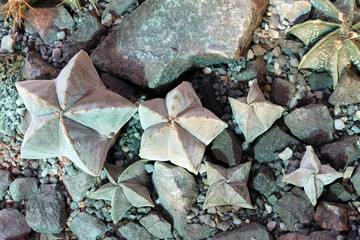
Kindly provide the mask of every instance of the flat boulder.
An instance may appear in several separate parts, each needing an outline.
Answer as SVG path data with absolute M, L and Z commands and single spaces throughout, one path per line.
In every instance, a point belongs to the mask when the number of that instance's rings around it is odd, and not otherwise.
M 219 63 L 233 61 L 243 55 L 251 41 L 254 30 L 261 23 L 263 15 L 268 5 L 268 0 L 248 0 L 244 1 L 232 0 L 224 1 L 210 0 L 206 1 L 194 0 L 149 0 L 143 3 L 118 25 L 113 28 L 113 32 L 95 49 L 91 56 L 95 65 L 103 71 L 128 79 L 137 84 L 154 88 L 170 83 L 182 73 L 191 67 L 202 67 Z

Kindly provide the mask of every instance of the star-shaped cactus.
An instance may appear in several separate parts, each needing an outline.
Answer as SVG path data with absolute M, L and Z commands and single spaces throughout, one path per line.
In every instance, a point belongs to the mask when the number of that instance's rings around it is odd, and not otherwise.
M 250 199 L 249 192 L 247 187 L 247 183 L 251 166 L 251 162 L 247 162 L 227 169 L 221 166 L 206 162 L 207 168 L 207 177 L 209 186 L 203 207 L 204 210 L 211 207 L 216 206 L 232 205 L 237 207 L 253 209 Z
M 245 137 L 246 142 L 250 143 L 255 140 L 258 136 L 267 131 L 278 118 L 281 117 L 284 108 L 278 105 L 266 101 L 263 94 L 261 90 L 255 82 L 250 87 L 247 98 L 243 98 L 239 100 L 233 98 L 229 98 L 230 105 L 236 122 L 243 133 Z
M 343 1 L 342 9 L 346 11 L 341 13 L 330 0 L 311 0 L 312 6 L 334 21 L 335 23 L 323 21 L 319 19 L 315 20 L 310 20 L 295 26 L 288 30 L 288 32 L 296 36 L 307 46 L 313 43 L 318 39 L 320 39 L 309 51 L 302 59 L 298 68 L 302 69 L 325 70 L 329 72 L 333 78 L 333 88 L 335 88 L 343 71 L 351 62 L 360 69 L 360 58 L 359 41 L 360 37 L 358 34 L 360 27 L 360 22 L 354 24 L 356 8 L 356 4 L 355 0 L 351 0 Z
M 107 152 L 120 128 L 128 121 L 137 110 L 135 105 L 121 96 L 107 89 L 101 81 L 89 57 L 86 52 L 81 51 L 73 57 L 55 80 L 30 80 L 16 83 L 17 89 L 32 118 L 24 137 L 21 149 L 21 157 L 34 159 L 38 158 L 67 157 L 78 167 L 85 172 L 92 175 L 99 175 L 106 157 Z
M 141 140 L 140 157 L 151 160 L 170 161 L 176 165 L 183 167 L 192 173 L 197 174 L 204 154 L 205 148 L 211 141 L 227 127 L 226 123 L 222 121 L 214 114 L 202 106 L 200 100 L 189 82 L 183 82 L 178 86 L 167 94 L 165 99 L 158 98 L 143 102 L 139 106 L 139 113 L 141 125 L 145 129 Z
M 323 192 L 323 187 L 331 183 L 338 178 L 343 177 L 343 173 L 339 173 L 331 167 L 327 165 L 322 165 L 316 155 L 312 146 L 307 146 L 306 151 L 300 163 L 300 168 L 291 173 L 284 176 L 283 181 L 294 185 L 300 187 L 304 187 L 305 192 L 314 207 L 316 205 L 317 199 Z
M 145 170 L 145 165 L 147 161 L 141 160 L 132 164 L 125 169 L 121 167 L 106 163 L 104 168 L 110 182 L 102 186 L 94 193 L 90 194 L 90 198 L 95 199 L 101 199 L 111 201 L 112 208 L 111 213 L 112 218 L 115 223 L 122 219 L 124 215 L 132 206 L 137 207 L 154 207 L 154 204 L 150 197 L 149 192 L 145 186 L 148 180 L 147 174 Z

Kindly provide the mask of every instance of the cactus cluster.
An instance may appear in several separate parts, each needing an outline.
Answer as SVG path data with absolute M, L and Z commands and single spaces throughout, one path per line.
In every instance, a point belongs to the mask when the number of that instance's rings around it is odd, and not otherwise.
M 341 12 L 330 0 L 311 0 L 312 6 L 324 14 L 328 18 L 334 20 L 331 22 L 323 21 L 319 19 L 315 20 L 310 20 L 295 26 L 288 30 L 289 33 L 294 35 L 300 39 L 304 44 L 308 46 L 315 42 L 319 38 L 321 39 L 314 45 L 302 59 L 298 67 L 300 69 L 324 70 L 329 72 L 333 79 L 333 88 L 335 88 L 344 69 L 352 63 L 358 68 L 360 69 L 360 55 L 359 44 L 360 36 L 358 33 L 360 29 L 360 22 L 355 23 L 355 16 L 356 4 L 355 0 L 348 0 L 344 1 Z
M 227 124 L 210 111 L 202 106 L 201 102 L 192 86 L 190 82 L 183 82 L 178 86 L 167 94 L 165 99 L 158 98 L 143 102 L 139 106 L 139 110 L 140 121 L 144 131 L 141 141 L 140 157 L 151 160 L 170 161 L 176 165 L 183 167 L 192 173 L 197 174 L 207 145 L 219 134 L 227 127 Z
M 246 142 L 250 143 L 263 133 L 267 131 L 279 117 L 281 117 L 282 113 L 285 109 L 283 107 L 272 103 L 265 100 L 265 98 L 261 90 L 255 82 L 250 87 L 247 97 L 239 100 L 233 98 L 229 98 L 230 105 L 236 122 L 241 130 L 245 137 Z
M 150 197 L 150 194 L 146 187 L 146 185 L 148 178 L 145 168 L 146 161 L 141 160 L 134 163 L 125 169 L 119 166 L 109 164 L 105 164 L 104 168 L 107 176 L 110 182 L 102 186 L 95 192 L 90 195 L 90 198 L 95 199 L 99 199 L 111 201 L 112 208 L 111 212 L 112 220 L 116 223 L 123 218 L 125 214 L 132 206 L 137 207 L 153 207 L 155 206 Z
M 283 181 L 294 185 L 300 187 L 304 187 L 305 192 L 314 207 L 317 202 L 317 198 L 319 198 L 323 191 L 324 186 L 329 184 L 339 178 L 343 177 L 343 173 L 340 173 L 331 167 L 327 165 L 321 165 L 320 161 L 316 155 L 312 146 L 306 146 L 306 151 L 300 163 L 300 168 L 293 172 L 284 176 Z
M 101 81 L 89 57 L 86 52 L 81 51 L 73 57 L 55 80 L 34 80 L 17 82 L 16 87 L 22 99 L 32 118 L 31 122 L 24 136 L 21 151 L 21 157 L 34 159 L 64 156 L 68 158 L 78 167 L 87 173 L 96 176 L 100 175 L 107 153 L 121 127 L 128 121 L 137 110 L 136 106 L 121 96 L 107 89 Z

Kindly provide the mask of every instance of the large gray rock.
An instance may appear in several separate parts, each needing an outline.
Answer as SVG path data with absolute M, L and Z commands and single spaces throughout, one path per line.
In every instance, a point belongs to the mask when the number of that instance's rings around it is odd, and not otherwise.
M 87 190 L 91 187 L 96 183 L 96 177 L 94 177 L 81 171 L 79 171 L 76 175 L 70 176 L 72 175 L 66 175 L 63 177 L 63 181 L 65 185 L 67 190 L 74 201 L 79 201 L 83 200 L 86 195 Z
M 31 21 L 26 21 L 25 28 L 28 33 L 33 34 L 38 34 L 45 44 L 51 45 L 58 39 L 57 34 L 60 30 L 69 29 L 71 32 L 75 24 L 70 14 L 63 5 L 57 6 L 57 4 L 52 1 L 48 2 L 45 2 L 44 5 L 39 5 L 29 10 L 28 14 L 31 16 Z
M 62 47 L 62 52 L 64 60 L 68 61 L 76 54 L 81 50 L 87 51 L 91 49 L 100 36 L 105 30 L 105 29 L 99 22 L 96 16 L 92 15 L 88 11 L 82 19 L 82 21 L 78 26 L 77 30 L 67 39 Z
M 333 125 L 334 127 L 333 120 L 326 106 L 321 104 L 312 104 L 299 108 L 293 111 L 285 117 L 285 123 L 293 134 L 307 144 L 309 144 L 315 147 L 323 145 L 332 141 L 333 139 Z
M 107 231 L 107 227 L 106 226 L 100 219 L 95 216 L 91 215 L 86 212 L 81 212 L 74 218 L 71 224 L 71 230 L 79 239 L 80 240 L 96 240 L 96 239 Z
M 294 187 L 291 191 L 285 194 L 281 199 L 277 201 L 273 208 L 274 213 L 277 213 L 286 226 L 289 231 L 296 231 L 295 224 L 300 222 L 301 223 L 308 223 L 313 217 L 315 213 L 314 208 L 311 204 L 310 200 L 309 200 L 304 191 L 297 187 Z
M 169 83 L 192 66 L 200 67 L 239 59 L 251 41 L 254 30 L 261 21 L 269 0 L 248 0 L 244 1 L 232 0 L 224 1 L 210 0 L 206 1 L 196 0 L 148 0 L 143 3 L 118 25 L 113 28 L 113 32 L 95 49 L 91 56 L 95 65 L 102 70 L 130 80 L 137 84 L 154 88 Z
M 67 218 L 65 208 L 65 201 L 62 193 L 55 191 L 54 192 L 48 191 L 39 192 L 31 197 L 27 203 L 26 214 L 26 220 L 30 227 L 35 231 L 41 233 L 58 233 L 62 231 L 66 223 Z
M 154 236 L 161 239 L 166 238 L 171 238 L 173 237 L 171 229 L 171 224 L 168 222 L 160 215 L 156 212 L 150 212 L 150 213 L 140 219 L 139 221 L 146 229 L 146 230 Z
M 341 77 L 338 85 L 333 92 L 329 98 L 329 102 L 334 105 L 345 105 L 349 104 L 358 103 L 360 102 L 360 78 L 357 74 L 352 71 L 346 71 Z
M 8 240 L 21 239 L 27 235 L 31 232 L 31 229 L 26 222 L 25 217 L 25 216 L 20 213 L 17 209 L 4 209 L 0 211 L 0 239 L 3 240 Z
M 5 170 L 0 170 L 0 199 L 1 199 L 6 195 L 6 191 L 7 189 L 10 185 L 13 180 L 13 178 L 10 172 Z
M 258 223 L 254 222 L 253 222 L 231 231 L 222 232 L 217 234 L 213 237 L 213 240 L 245 240 L 254 239 L 269 240 L 274 239 L 268 231 L 266 227 Z
M 185 232 L 186 238 L 190 240 L 195 239 L 205 239 L 209 238 L 215 234 L 217 231 L 218 233 L 218 229 L 216 228 L 211 227 L 205 224 L 189 224 L 184 228 Z
M 152 177 L 156 190 L 159 196 L 159 200 L 166 210 L 172 215 L 174 222 L 174 227 L 182 236 L 186 236 L 184 229 L 187 224 L 186 217 L 191 207 L 196 200 L 198 193 L 198 185 L 195 180 L 191 173 L 189 173 L 186 169 L 162 162 L 156 161 L 154 165 L 154 171 Z
M 60 70 L 47 63 L 47 62 L 43 60 L 40 54 L 34 51 L 31 51 L 27 53 L 27 55 L 25 61 L 23 76 L 25 78 L 33 80 L 41 80 L 39 79 L 50 80 L 54 79 L 59 75 L 60 71 Z
M 290 147 L 299 143 L 298 141 L 283 131 L 276 125 L 266 132 L 261 136 L 259 138 L 256 143 L 254 148 L 255 160 L 261 163 L 266 162 L 274 161 L 279 159 L 278 154 L 283 151 L 286 147 Z
M 357 143 L 359 140 L 359 136 L 354 135 L 352 136 L 345 136 L 331 143 L 325 145 L 321 147 L 321 152 L 323 157 L 329 162 L 331 166 L 338 170 L 340 168 L 344 168 L 347 164 L 357 160 L 360 156 L 360 147 Z
M 10 191 L 13 200 L 16 201 L 27 200 L 34 194 L 39 191 L 38 182 L 36 178 L 16 178 L 10 185 L 9 191 Z
M 128 222 L 128 223 L 122 226 L 118 229 L 118 232 L 127 240 L 142 240 L 147 239 L 149 240 L 154 239 L 148 231 L 142 226 L 134 222 Z

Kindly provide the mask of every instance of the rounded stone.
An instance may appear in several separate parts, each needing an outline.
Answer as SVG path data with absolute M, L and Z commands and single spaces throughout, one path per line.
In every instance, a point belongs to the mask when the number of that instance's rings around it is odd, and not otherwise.
M 38 182 L 36 178 L 16 178 L 10 185 L 9 191 L 10 191 L 13 201 L 29 200 L 29 198 L 39 190 L 38 186 Z

